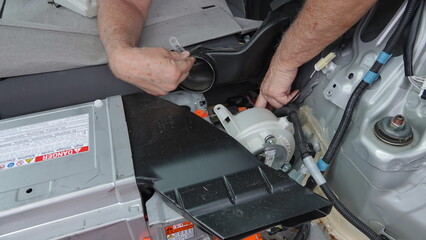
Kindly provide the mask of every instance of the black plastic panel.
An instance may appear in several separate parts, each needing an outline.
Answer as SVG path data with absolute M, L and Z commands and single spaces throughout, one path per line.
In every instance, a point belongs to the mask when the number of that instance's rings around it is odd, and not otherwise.
M 161 99 L 145 94 L 134 94 L 123 97 L 131 144 L 136 177 L 140 188 L 153 188 L 162 195 L 168 204 L 203 229 L 222 239 L 238 239 L 278 224 L 292 226 L 327 215 L 331 209 L 330 203 L 323 198 L 300 186 L 284 173 L 268 167 L 259 161 L 241 145 L 228 135 L 185 109 Z
M 254 34 L 249 42 L 241 47 L 219 48 L 203 47 L 203 45 L 197 49 L 192 49 L 192 54 L 201 58 L 208 62 L 212 67 L 215 73 L 215 84 L 223 84 L 239 82 L 258 78 L 262 79 L 268 68 L 270 60 L 274 53 L 277 45 L 281 39 L 283 32 L 285 32 L 301 8 L 300 1 L 291 1 L 273 12 L 265 19 L 258 31 Z M 195 80 L 198 77 L 192 76 Z

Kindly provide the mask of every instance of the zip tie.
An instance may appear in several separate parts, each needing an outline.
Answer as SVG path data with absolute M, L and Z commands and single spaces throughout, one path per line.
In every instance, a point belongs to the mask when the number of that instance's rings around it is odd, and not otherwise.
M 376 61 L 383 65 L 387 63 L 386 62 L 392 57 L 392 54 L 387 53 L 383 51 L 382 51 L 377 58 Z
M 326 161 L 325 163 L 322 157 L 318 160 L 317 165 L 318 167 L 321 172 L 325 172 L 330 165 L 331 164 L 327 164 Z
M 379 74 L 371 71 L 368 71 L 363 78 L 363 82 L 364 81 L 371 85 L 372 84 L 376 81 L 379 76 Z

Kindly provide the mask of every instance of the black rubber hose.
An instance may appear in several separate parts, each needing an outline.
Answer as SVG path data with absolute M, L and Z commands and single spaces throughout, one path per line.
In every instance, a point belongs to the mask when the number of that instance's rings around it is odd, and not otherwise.
M 294 135 L 296 144 L 301 155 L 302 159 L 310 155 L 308 150 L 306 141 L 302 128 L 298 115 L 297 111 L 294 108 L 290 107 L 282 107 L 274 112 L 274 114 L 278 117 L 280 117 L 287 116 L 289 121 L 293 123 L 293 126 L 295 131 Z
M 412 64 L 413 58 L 413 51 L 418 31 L 419 31 L 421 17 L 423 12 L 424 4 L 425 1 L 420 1 L 420 3 L 416 11 L 416 13 L 411 24 L 409 32 L 407 37 L 404 43 L 403 55 L 405 76 L 413 76 L 414 72 Z
M 375 240 L 385 240 L 389 239 L 384 235 L 380 235 L 375 232 L 368 226 L 361 221 L 346 208 L 339 200 L 335 195 L 326 182 L 325 184 L 324 184 L 320 186 L 322 190 L 329 200 L 333 202 L 334 206 L 344 218 L 350 222 L 354 226 L 364 234 L 370 239 Z
M 400 20 L 396 29 L 393 33 L 390 38 L 387 42 L 385 47 L 383 51 L 388 52 L 386 53 L 392 54 L 394 50 L 399 43 L 400 39 L 404 32 L 404 31 L 411 20 L 416 10 L 419 0 L 408 0 L 408 2 L 405 10 L 403 15 Z M 425 0 L 421 0 L 419 1 L 423 1 Z

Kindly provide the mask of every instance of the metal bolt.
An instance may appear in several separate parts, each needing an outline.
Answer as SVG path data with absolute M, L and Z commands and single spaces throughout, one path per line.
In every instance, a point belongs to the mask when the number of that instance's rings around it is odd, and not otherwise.
M 391 127 L 395 129 L 400 129 L 404 128 L 405 124 L 405 118 L 401 115 L 397 114 L 399 115 L 396 115 L 396 116 L 392 118 L 390 127 Z
M 243 39 L 243 41 L 247 44 L 250 40 L 251 39 L 250 35 L 245 35 Z
M 329 90 L 328 90 L 326 94 L 328 96 L 332 96 L 333 95 L 333 91 Z
M 272 135 L 268 135 L 265 139 L 265 143 L 267 143 L 271 145 L 277 144 L 276 143 L 276 138 Z
M 282 167 L 282 171 L 287 172 L 291 169 L 291 165 L 290 164 L 286 164 Z

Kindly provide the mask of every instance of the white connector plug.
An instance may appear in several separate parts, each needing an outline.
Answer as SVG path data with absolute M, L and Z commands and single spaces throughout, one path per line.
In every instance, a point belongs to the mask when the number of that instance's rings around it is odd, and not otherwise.
M 336 56 L 337 55 L 333 52 L 331 52 L 325 57 L 320 59 L 314 66 L 315 71 L 311 74 L 311 79 L 314 74 L 314 73 L 319 71 L 323 71 L 324 74 L 326 74 L 332 71 L 337 66 L 332 61 Z

